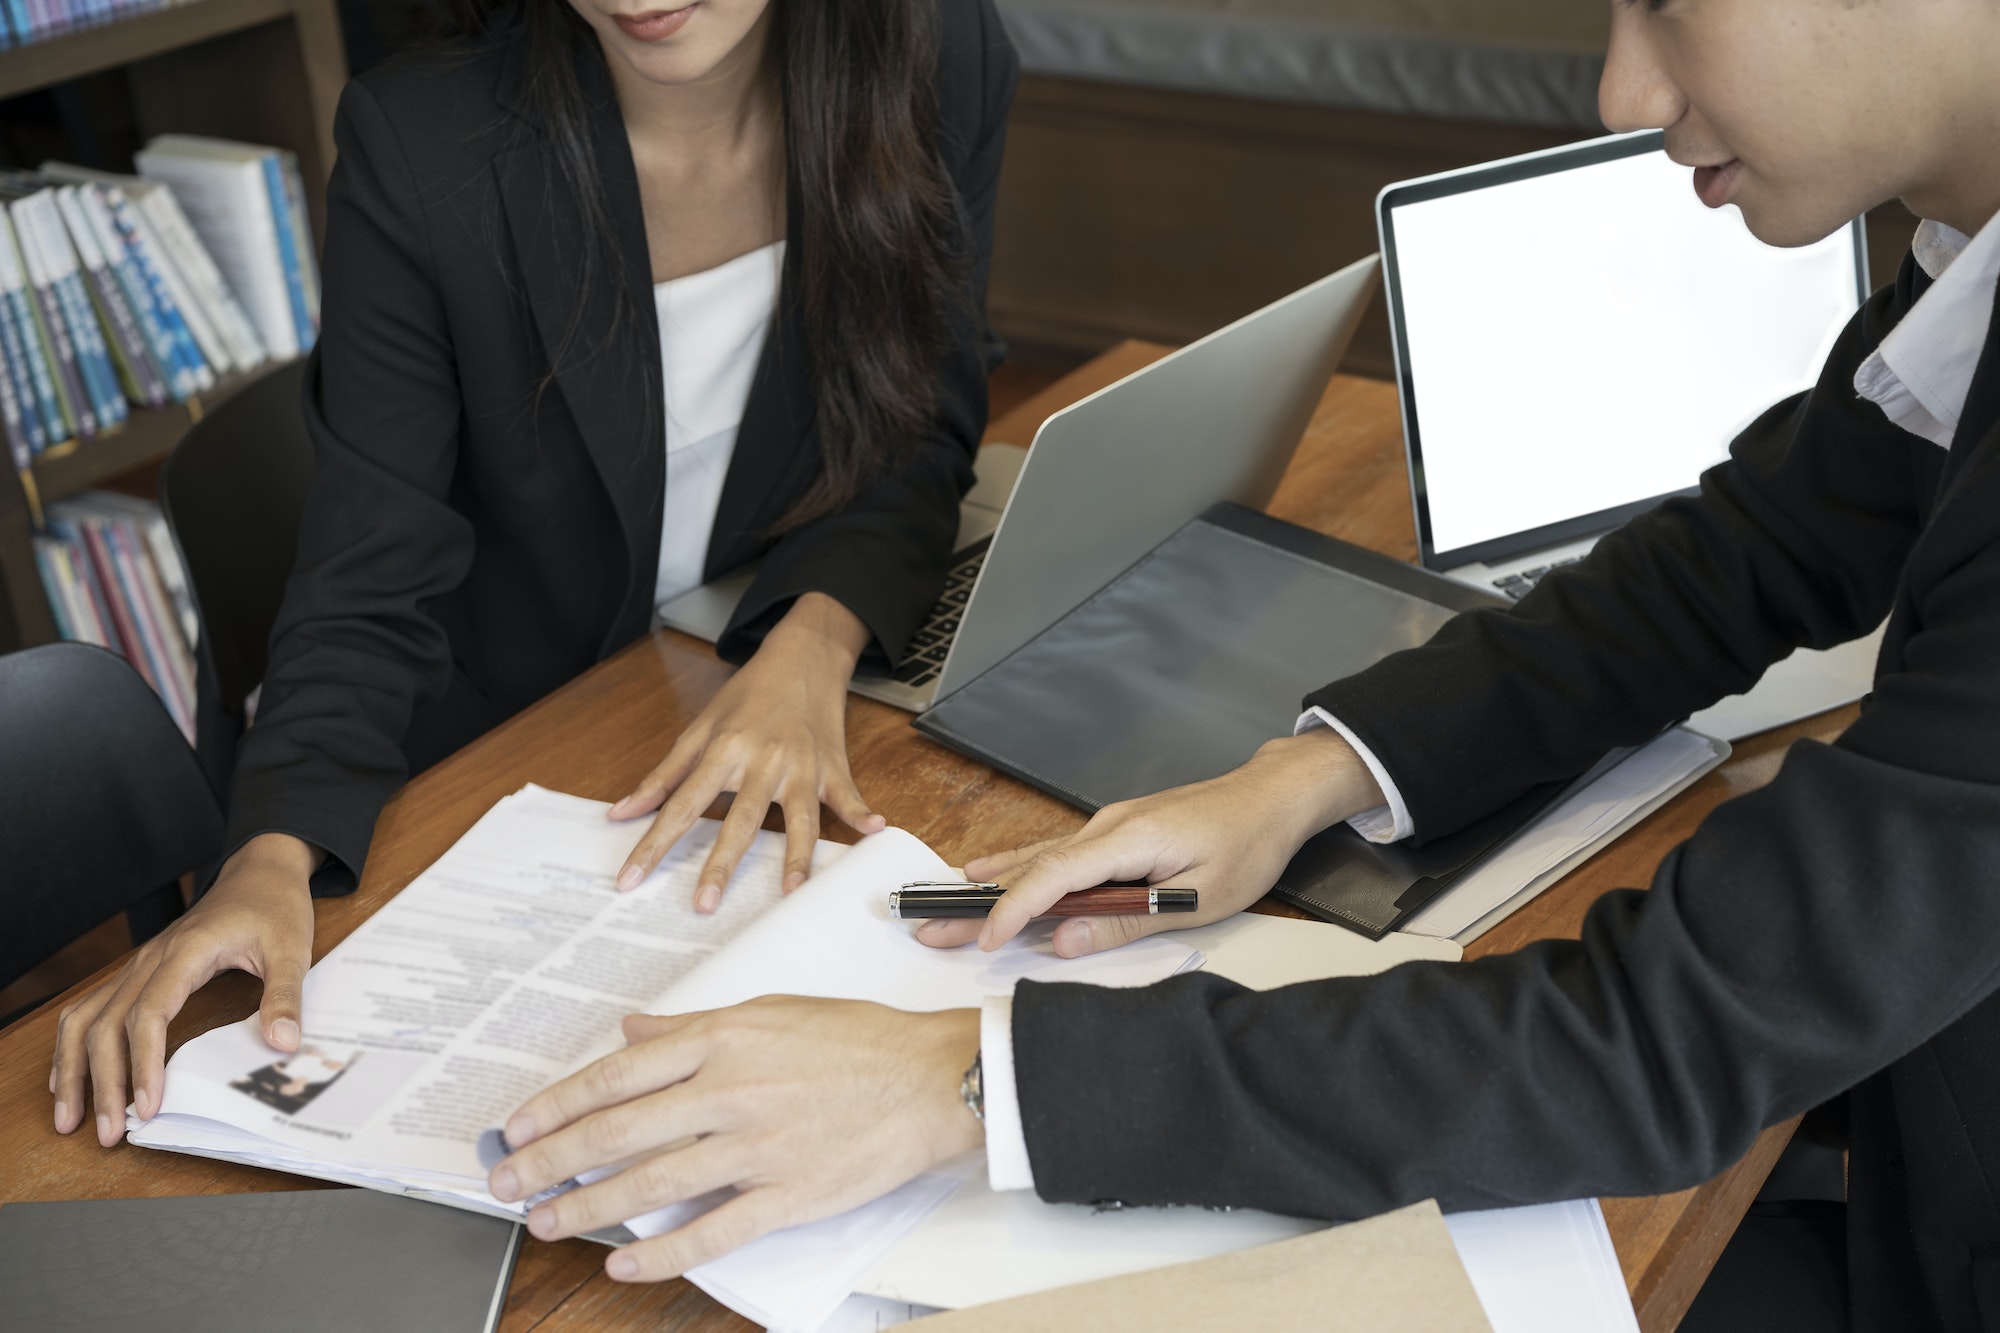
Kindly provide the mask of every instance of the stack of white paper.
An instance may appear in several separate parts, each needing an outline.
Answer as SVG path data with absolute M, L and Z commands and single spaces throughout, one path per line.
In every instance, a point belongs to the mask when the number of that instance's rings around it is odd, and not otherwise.
M 1403 933 L 1470 942 L 1543 891 L 1601 847 L 1723 761 L 1731 751 L 1728 743 L 1679 727 L 1660 735 L 1521 831 L 1398 929 Z
M 130 1141 L 408 1194 L 509 1217 L 526 1211 L 490 1198 L 476 1143 L 532 1093 L 621 1044 L 619 1021 L 627 1012 L 688 1012 L 773 993 L 871 1000 L 917 1011 L 971 1006 L 1027 977 L 1143 985 L 1200 962 L 1189 946 L 1164 937 L 1093 959 L 1057 959 L 1043 926 L 995 953 L 928 950 L 887 914 L 887 892 L 906 880 L 952 878 L 940 858 L 909 834 L 889 829 L 850 849 L 820 844 L 820 873 L 789 898 L 780 895 L 783 837 L 760 832 L 716 915 L 692 912 L 693 886 L 719 826 L 704 820 L 633 894 L 612 887 L 640 826 L 609 824 L 606 805 L 532 788 L 502 801 L 439 860 L 310 971 L 303 994 L 304 1042 L 290 1058 L 263 1045 L 254 1019 L 195 1038 L 170 1061 L 161 1114 L 128 1124 Z M 724 1302 L 769 1326 L 815 1328 L 837 1309 L 856 1280 L 964 1178 L 961 1163 L 843 1216 L 773 1235 L 689 1276 Z M 655 1235 L 721 1200 L 714 1197 L 631 1221 L 632 1232 Z

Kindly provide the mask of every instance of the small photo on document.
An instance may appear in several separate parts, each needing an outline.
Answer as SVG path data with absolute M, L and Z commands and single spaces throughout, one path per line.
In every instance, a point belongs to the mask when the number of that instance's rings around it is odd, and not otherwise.
M 264 1066 L 230 1082 L 230 1087 L 287 1115 L 295 1115 L 331 1086 L 361 1058 L 363 1052 L 357 1048 L 341 1055 L 331 1054 L 318 1045 L 306 1044 L 291 1056 Z

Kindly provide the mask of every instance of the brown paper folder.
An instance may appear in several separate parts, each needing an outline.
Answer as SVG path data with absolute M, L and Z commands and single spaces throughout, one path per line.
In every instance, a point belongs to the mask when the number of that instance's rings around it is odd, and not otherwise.
M 924 1333 L 1071 1333 L 1078 1329 L 1131 1331 L 1249 1329 L 1272 1333 L 1493 1333 L 1435 1202 L 1426 1201 L 1372 1219 L 1210 1259 L 1058 1289 L 929 1317 L 906 1326 Z

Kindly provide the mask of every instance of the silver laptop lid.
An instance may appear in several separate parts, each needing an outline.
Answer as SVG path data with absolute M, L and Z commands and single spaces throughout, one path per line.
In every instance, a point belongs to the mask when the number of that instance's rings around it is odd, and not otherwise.
M 1378 219 L 1421 560 L 1435 570 L 1494 563 L 1607 530 L 1673 494 L 1691 492 L 1741 429 L 1773 404 L 1812 385 L 1835 338 L 1868 292 L 1865 234 L 1861 220 L 1816 245 L 1780 250 L 1752 237 L 1735 206 L 1711 212 L 1694 196 L 1689 171 L 1666 158 L 1659 131 L 1612 137 L 1390 186 L 1378 198 Z
M 937 699 L 980 675 L 1065 615 L 1215 503 L 1229 500 L 1260 509 L 1272 495 L 1378 282 L 1378 258 L 1372 255 L 1199 340 L 1050 417 L 1038 431 L 966 608 L 937 686 Z

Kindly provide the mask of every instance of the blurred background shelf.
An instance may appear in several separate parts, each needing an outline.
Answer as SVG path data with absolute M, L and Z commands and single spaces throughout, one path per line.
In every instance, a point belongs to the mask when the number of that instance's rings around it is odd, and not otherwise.
M 315 242 L 324 235 L 326 183 L 334 161 L 333 119 L 348 67 L 337 0 L 192 0 L 0 52 L 0 165 L 34 167 L 51 158 L 116 172 L 133 171 L 132 152 L 154 136 L 168 132 L 205 135 L 279 147 L 297 155 Z M 44 503 L 99 486 L 148 492 L 152 474 L 202 412 L 276 366 L 227 377 L 196 403 L 133 411 L 125 429 L 35 462 L 34 481 Z M 0 467 L 0 652 L 54 640 L 57 628 L 34 564 L 31 509 L 13 470 Z

